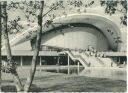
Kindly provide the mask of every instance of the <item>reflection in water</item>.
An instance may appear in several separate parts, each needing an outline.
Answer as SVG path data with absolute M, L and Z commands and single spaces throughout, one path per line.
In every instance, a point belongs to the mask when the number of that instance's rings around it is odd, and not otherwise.
M 68 68 L 64 68 L 50 69 L 43 69 L 42 71 L 52 72 L 57 73 L 70 74 L 78 75 L 82 70 L 83 72 L 84 68 L 82 67 L 81 66 L 78 70 L 77 67 L 70 67 Z
M 63 68 L 52 69 L 42 70 L 44 71 L 57 73 L 61 73 L 74 75 L 85 76 L 91 77 L 104 78 L 108 78 L 116 80 L 125 80 L 126 82 L 126 69 L 124 68 L 110 68 L 96 67 L 88 67 L 84 69 L 84 67 L 80 67 L 79 69 L 76 67 L 68 67 L 70 68 L 65 68 L 61 69 Z
M 126 82 L 127 75 L 126 77 L 127 73 L 125 68 L 105 68 L 101 67 L 103 68 L 97 67 L 98 68 L 94 67 L 92 68 L 87 68 L 82 71 L 79 75 L 82 76 L 94 77 L 101 78 L 108 78 L 116 80 L 125 80 Z

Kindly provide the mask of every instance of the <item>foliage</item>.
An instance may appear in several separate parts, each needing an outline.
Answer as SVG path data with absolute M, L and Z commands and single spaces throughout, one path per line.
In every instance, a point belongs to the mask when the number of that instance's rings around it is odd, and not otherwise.
M 125 0 L 121 1 L 123 0 L 119 1 L 115 1 L 117 0 L 111 1 L 112 0 L 109 1 L 105 0 L 107 1 L 104 0 L 102 1 L 100 1 L 101 6 L 105 6 L 105 13 L 110 14 L 111 15 L 116 13 L 117 11 L 123 13 L 123 16 L 120 17 L 121 21 L 121 24 L 126 25 L 127 25 L 127 1 Z M 118 9 L 118 6 L 121 7 L 121 9 Z M 119 5 L 120 5 L 121 6 L 119 6 Z
M 121 43 L 123 42 L 119 39 L 122 39 L 119 37 L 115 37 L 117 38 L 113 38 L 115 39 L 115 43 L 118 43 L 116 44 Z
M 87 4 L 85 3 L 81 0 L 74 0 L 70 1 L 71 0 L 67 1 L 68 5 L 76 7 L 80 7 L 84 6 L 85 7 L 89 7 L 94 4 L 94 1 L 91 1 L 91 2 Z
M 68 5 L 72 5 L 76 7 L 80 7 L 84 4 L 83 3 L 81 0 L 77 1 L 79 0 L 72 0 L 74 1 L 70 1 L 69 0 Z
M 1 72 L 7 73 L 11 73 L 15 74 L 16 72 L 16 67 L 17 63 L 15 62 L 14 61 L 14 60 L 10 61 L 12 62 L 6 63 L 6 65 L 2 65 L 1 70 L 3 71 Z
M 64 2 L 60 0 L 60 1 L 57 2 L 52 4 L 52 5 L 49 6 L 49 9 L 53 9 L 51 8 L 55 7 L 54 10 L 56 10 L 60 8 L 65 9 Z M 56 6 L 57 6 L 57 7 L 56 8 Z
M 8 4 L 7 9 L 8 11 L 12 10 L 14 11 L 18 9 L 22 11 L 24 14 L 26 19 L 29 23 L 34 22 L 35 22 L 36 19 L 37 21 L 38 14 L 40 7 L 40 2 L 38 1 L 30 1 L 24 0 L 26 1 L 15 2 L 17 1 L 12 1 Z M 108 14 L 112 15 L 116 13 L 117 11 L 122 13 L 124 15 L 120 17 L 121 21 L 121 24 L 126 25 L 127 25 L 127 14 L 126 16 L 127 10 L 127 2 L 126 0 L 120 1 L 113 0 L 115 1 L 109 0 L 102 0 L 104 1 L 100 1 L 101 6 L 104 7 L 105 7 L 105 13 Z M 45 8 L 47 7 L 50 11 L 46 12 L 43 16 L 43 17 L 46 16 L 50 19 L 47 20 L 52 20 L 58 16 L 53 12 L 59 10 L 59 9 L 66 10 L 66 7 L 64 3 L 64 0 L 59 0 L 54 3 L 53 3 L 50 5 L 45 4 L 44 6 Z M 80 7 L 85 7 L 84 12 L 86 12 L 86 8 L 91 6 L 93 5 L 95 1 L 94 0 L 89 2 L 90 3 L 85 3 L 81 0 L 70 0 L 66 1 L 66 3 L 67 5 L 79 8 L 78 10 L 77 8 L 77 12 L 80 13 L 81 13 Z M 14 20 L 9 20 L 8 30 L 10 34 L 16 33 L 22 30 L 23 28 L 22 26 L 18 24 L 18 21 L 21 21 L 21 18 L 18 16 L 16 16 Z M 66 11 L 62 13 L 64 14 L 62 15 L 67 15 Z M 121 7 L 121 9 L 118 9 L 119 4 Z M 51 11 L 52 10 L 52 13 L 48 13 Z M 47 21 L 46 22 L 46 23 L 48 27 Z M 71 9 L 73 9 L 72 7 Z
M 22 26 L 18 24 L 18 21 L 20 21 L 20 17 L 19 16 L 13 20 L 10 20 L 8 26 L 8 31 L 10 34 L 19 32 L 20 29 L 24 29 L 23 28 Z
M 22 11 L 24 13 L 25 17 L 26 18 L 28 22 L 33 22 L 37 19 L 39 10 L 40 8 L 40 2 L 38 1 L 32 1 L 28 2 L 26 1 L 16 2 L 12 1 L 7 5 L 7 9 L 8 11 L 12 10 L 14 11 L 18 9 Z M 10 34 L 13 34 L 18 32 L 22 29 L 24 28 L 22 26 L 18 24 L 18 21 L 21 21 L 21 19 L 18 15 L 14 20 L 11 20 L 9 21 L 8 30 Z M 57 2 L 52 4 L 53 5 L 48 6 L 50 10 L 54 10 L 54 11 L 60 8 L 64 8 L 63 9 L 65 8 L 63 4 L 63 0 L 62 2 L 61 0 Z M 50 14 L 47 15 L 50 17 L 52 17 L 52 21 L 56 16 L 54 14 L 50 15 Z M 49 11 L 45 14 L 44 13 L 44 17 L 47 13 L 51 12 Z M 34 20 L 31 20 L 31 18 L 34 18 Z
M 37 17 L 38 16 L 36 11 L 38 11 L 40 7 L 39 2 L 40 1 L 34 1 L 36 2 L 32 1 L 28 2 L 27 1 L 15 2 L 11 1 L 10 5 L 9 3 L 7 9 L 10 10 L 14 10 L 14 12 L 17 8 L 18 9 L 22 10 L 25 15 L 25 16 L 28 22 L 29 20 L 30 22 L 30 17 L 33 16 Z

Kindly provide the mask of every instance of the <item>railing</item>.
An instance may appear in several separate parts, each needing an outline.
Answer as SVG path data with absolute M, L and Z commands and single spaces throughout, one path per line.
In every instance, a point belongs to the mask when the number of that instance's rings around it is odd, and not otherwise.
M 66 53 L 70 54 L 73 58 L 78 60 L 78 59 L 81 59 L 79 60 L 82 63 L 82 65 L 84 65 L 85 66 L 86 63 L 86 66 L 88 66 L 89 67 L 89 65 L 81 55 L 74 55 L 71 51 L 66 51 Z M 82 60 L 82 62 L 80 60 Z M 83 64 L 82 62 L 84 62 Z
M 97 59 L 95 60 L 99 60 L 98 61 L 101 65 L 105 65 L 103 61 L 99 58 L 98 57 L 94 57 Z M 89 55 L 85 52 L 84 54 L 89 57 Z M 96 53 L 92 53 L 95 55 L 96 55 Z
M 89 65 L 81 55 L 75 55 L 78 57 L 89 67 Z
M 89 63 L 88 65 L 87 61 L 85 61 L 85 60 L 82 56 L 81 54 L 77 55 L 74 55 L 71 51 L 67 51 L 68 54 L 69 52 L 72 57 L 73 58 L 78 60 L 79 57 L 81 59 L 78 61 L 83 60 L 81 61 L 85 63 L 82 63 L 82 65 L 87 64 L 85 65 L 89 67 Z M 97 57 L 94 58 L 96 58 L 95 61 L 97 60 L 100 64 L 104 66 L 105 65 L 103 61 Z M 89 54 L 88 56 L 86 52 L 84 53 L 87 58 L 85 59 L 89 61 L 88 62 L 90 61 L 87 59 L 89 56 Z
M 105 65 L 103 61 L 97 57 L 96 57 L 98 61 L 100 64 Z
M 127 52 L 123 51 L 121 52 L 98 52 L 99 54 L 103 54 L 107 56 L 127 56 Z

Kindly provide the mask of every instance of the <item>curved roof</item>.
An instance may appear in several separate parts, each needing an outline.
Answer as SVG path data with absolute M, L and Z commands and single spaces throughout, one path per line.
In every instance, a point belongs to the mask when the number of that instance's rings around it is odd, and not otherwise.
M 96 27 L 102 31 L 102 32 L 107 38 L 112 49 L 115 50 L 120 50 L 118 49 L 122 46 L 120 44 L 119 47 L 115 41 L 116 41 L 115 38 L 120 37 L 122 39 L 120 30 L 116 24 L 112 21 L 106 17 L 100 15 L 88 13 L 83 13 L 85 14 L 73 14 L 65 16 L 62 16 L 54 19 L 52 23 L 54 23 L 48 26 L 49 27 L 45 26 L 45 23 L 43 23 L 42 33 L 44 33 L 52 30 L 63 25 L 66 25 L 74 23 L 79 23 L 90 24 Z M 21 43 L 31 39 L 36 36 L 37 31 L 38 29 L 38 25 L 34 24 L 36 25 L 33 27 L 28 28 L 27 30 L 22 33 L 17 35 L 15 38 L 10 41 L 11 46 L 13 46 Z
M 51 30 L 62 25 L 66 25 L 74 23 L 83 23 L 90 24 L 96 27 L 102 31 L 102 32 L 107 38 L 109 42 L 111 47 L 113 50 L 117 50 L 117 47 L 119 51 L 119 46 L 116 45 L 118 44 L 114 42 L 116 41 L 115 38 L 120 37 L 121 39 L 121 35 L 120 30 L 116 24 L 114 22 L 107 18 L 103 16 L 95 14 L 85 13 L 87 14 L 74 14 L 66 16 L 63 16 L 59 18 L 54 19 L 53 22 L 54 26 L 52 25 L 51 25 L 48 27 L 44 27 L 43 31 L 46 32 Z

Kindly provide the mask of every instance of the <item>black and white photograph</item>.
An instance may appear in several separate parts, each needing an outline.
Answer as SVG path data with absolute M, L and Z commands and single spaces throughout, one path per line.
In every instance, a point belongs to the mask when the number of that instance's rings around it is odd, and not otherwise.
M 50 92 L 54 93 L 59 92 L 97 92 L 127 92 L 127 0 L 0 0 L 0 92 L 8 92 L 12 93 L 17 92 L 22 93 L 32 92 L 30 93 L 46 92 Z

